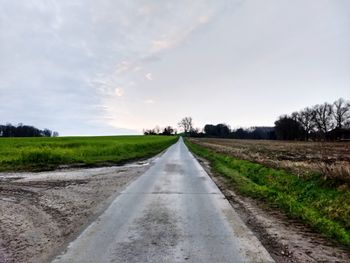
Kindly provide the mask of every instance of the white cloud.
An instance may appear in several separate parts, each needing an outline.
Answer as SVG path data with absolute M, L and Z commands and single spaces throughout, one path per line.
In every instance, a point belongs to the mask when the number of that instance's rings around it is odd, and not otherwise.
M 142 67 L 138 66 L 134 67 L 133 70 L 134 72 L 138 72 L 138 71 L 142 70 Z
M 117 65 L 116 69 L 116 73 L 119 74 L 120 74 L 129 70 L 132 68 L 132 63 L 127 61 L 123 61 Z
M 201 24 L 205 24 L 209 22 L 212 17 L 212 15 L 203 15 L 198 18 L 198 22 Z
M 176 42 L 175 41 L 171 42 L 170 40 L 166 39 L 163 39 L 159 40 L 154 40 L 152 41 L 152 45 L 151 50 L 156 53 L 163 50 L 168 49 L 174 46 Z
M 147 73 L 146 75 L 145 73 L 145 78 L 151 81 L 153 80 L 152 75 L 152 73 Z
M 169 1 L 152 1 L 142 2 L 135 0 L 128 1 L 118 0 L 58 0 L 27 0 L 23 2 L 0 0 L 0 83 L 0 105 L 4 105 L 11 101 L 9 106 L 0 109 L 0 118 L 6 122 L 24 122 L 48 126 L 64 134 L 72 121 L 82 126 L 92 118 L 103 118 L 107 116 L 115 116 L 114 107 L 109 107 L 116 101 L 110 101 L 108 97 L 123 96 L 124 90 L 133 95 L 128 97 L 137 99 L 139 92 L 136 83 L 146 78 L 151 81 L 152 75 L 143 73 L 143 68 L 153 61 L 144 59 L 152 57 L 160 58 L 159 52 L 170 50 L 184 40 L 182 31 L 199 26 L 198 17 L 205 16 L 209 10 L 219 10 L 218 5 L 206 0 L 196 0 L 186 4 Z M 127 110 L 138 105 L 132 104 L 119 105 Z M 102 109 L 88 105 L 102 105 L 107 107 Z M 124 88 L 116 91 L 115 86 Z M 65 105 L 65 110 L 61 110 L 61 105 Z M 75 112 L 75 120 L 70 112 Z
M 121 88 L 117 88 L 115 89 L 115 93 L 118 97 L 122 97 L 124 94 L 124 90 Z
M 16 1 L 0 0 L 0 119 L 4 122 L 22 122 L 54 129 L 62 134 L 97 129 L 106 120 L 115 127 L 141 128 L 154 125 L 143 121 L 157 122 L 158 118 L 168 122 L 170 110 L 176 119 L 193 112 L 205 119 L 212 113 L 205 108 L 193 107 L 193 101 L 200 94 L 203 101 L 215 104 L 219 100 L 220 105 L 228 105 L 236 99 L 234 105 L 254 101 L 255 108 L 260 105 L 261 97 L 253 94 L 261 94 L 261 90 L 272 90 L 269 94 L 284 94 L 289 90 L 296 94 L 302 94 L 297 88 L 308 90 L 305 83 L 310 87 L 322 87 L 320 92 L 309 91 L 312 95 L 301 97 L 299 101 L 317 97 L 346 96 L 349 92 L 349 36 L 348 31 L 350 6 L 346 1 L 311 0 L 307 2 L 301 0 L 231 1 L 193 0 L 189 1 L 89 0 L 36 0 Z M 147 107 L 153 100 L 143 100 L 148 97 L 157 99 L 156 107 Z M 246 116 L 245 106 L 241 105 L 244 118 L 253 120 L 252 115 Z M 231 118 L 231 112 L 231 108 L 222 112 Z M 266 98 L 266 103 L 279 107 Z M 214 118 L 226 116 L 215 113 Z M 333 93 L 325 91 L 332 86 Z M 98 118 L 101 122 L 90 123 Z M 217 89 L 215 93 L 211 92 L 213 87 Z M 105 107 L 93 107 L 100 104 Z
M 156 102 L 152 99 L 148 99 L 144 101 L 146 104 L 153 104 Z

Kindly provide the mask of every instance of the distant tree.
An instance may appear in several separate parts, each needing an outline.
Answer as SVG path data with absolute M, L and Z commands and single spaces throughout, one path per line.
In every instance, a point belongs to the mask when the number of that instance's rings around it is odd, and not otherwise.
M 333 129 L 335 125 L 333 121 L 333 109 L 332 105 L 328 103 L 323 103 L 325 104 L 316 105 L 313 107 L 314 115 L 314 122 L 318 129 L 318 131 L 322 137 L 329 131 Z
M 156 129 L 147 129 L 143 131 L 144 135 L 157 135 L 157 134 L 155 130 Z
M 32 126 L 26 125 L 20 123 L 16 126 L 13 125 L 9 123 L 5 124 L 7 125 L 0 125 L 0 136 L 3 137 L 38 137 L 45 136 L 49 137 L 53 136 L 51 131 L 47 129 L 43 130 L 38 129 Z
M 214 125 L 210 124 L 205 125 L 204 130 L 205 134 L 210 137 L 218 137 L 225 138 L 229 137 L 231 131 L 229 126 L 221 123 L 221 124 Z
M 294 112 L 290 115 L 290 119 L 291 117 L 294 121 L 298 121 L 299 117 L 299 112 L 296 111 Z
M 42 132 L 42 135 L 45 137 L 51 137 L 52 135 L 52 131 L 48 129 L 44 129 Z
M 350 102 L 348 101 L 346 101 L 342 98 L 340 98 L 334 102 L 333 105 L 333 116 L 335 120 L 336 124 L 336 128 L 343 128 L 344 124 L 345 126 L 348 121 L 349 123 L 350 115 Z
M 8 123 L 7 124 L 3 126 L 3 133 L 2 131 L 3 137 L 15 137 L 16 135 L 16 126 L 15 128 L 12 124 Z
M 193 122 L 192 117 L 186 117 L 182 119 L 178 124 L 179 127 L 183 129 L 185 134 L 186 134 L 190 133 L 193 129 Z
M 174 129 L 170 126 L 166 126 L 168 127 L 165 127 L 162 133 L 162 135 L 166 135 L 167 136 L 175 134 L 174 133 Z
M 150 129 L 144 129 L 143 132 L 144 135 L 166 135 L 166 136 L 170 135 L 177 134 L 177 132 L 173 127 L 169 126 L 168 126 L 163 129 L 162 129 L 158 126 L 154 127 L 156 128 Z
M 252 127 L 250 132 L 248 129 L 248 133 L 247 138 L 250 139 L 260 140 L 264 139 L 267 140 L 271 140 L 276 139 L 274 127 Z
M 205 135 L 201 130 L 200 128 L 192 128 L 192 129 L 189 133 L 190 137 L 205 137 Z
M 211 136 L 215 136 L 216 134 L 216 130 L 215 125 L 210 124 L 206 124 L 204 127 L 204 131 L 206 135 Z
M 296 140 L 302 138 L 305 131 L 304 131 L 300 123 L 293 117 L 285 115 L 282 115 L 275 123 L 275 128 L 277 139 L 284 140 Z
M 258 126 L 256 127 L 252 127 L 244 129 L 245 128 L 239 128 L 231 132 L 229 137 L 232 138 L 238 139 L 242 139 L 267 140 L 276 140 L 276 136 L 275 129 L 274 127 L 262 126 Z
M 218 137 L 225 138 L 229 136 L 231 131 L 229 126 L 225 124 L 221 124 L 223 123 L 216 125 L 217 135 Z
M 155 134 L 160 134 L 161 130 L 161 128 L 157 125 L 154 129 Z
M 60 134 L 56 131 L 54 131 L 52 135 L 52 137 L 58 137 L 59 135 Z
M 313 109 L 308 107 L 299 112 L 297 119 L 302 126 L 304 131 L 305 131 L 305 139 L 308 141 L 311 133 L 315 127 L 314 117 L 315 113 Z
M 233 136 L 231 137 L 238 139 L 247 139 L 249 132 L 242 128 L 237 129 L 235 132 L 232 133 Z

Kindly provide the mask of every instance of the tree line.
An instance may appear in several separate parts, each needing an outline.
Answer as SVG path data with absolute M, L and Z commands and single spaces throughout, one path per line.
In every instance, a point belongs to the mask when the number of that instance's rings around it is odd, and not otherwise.
M 0 137 L 55 137 L 59 136 L 58 132 L 47 129 L 41 130 L 32 126 L 28 125 L 19 124 L 15 126 L 9 123 L 5 125 L 0 125 Z
M 192 118 L 188 117 L 184 118 L 179 124 L 187 135 L 194 137 L 210 137 L 229 138 L 242 139 L 295 140 L 335 140 L 343 137 L 350 140 L 350 101 L 340 98 L 332 103 L 326 102 L 322 104 L 318 104 L 295 112 L 289 115 L 282 115 L 276 120 L 273 127 L 260 127 L 240 128 L 231 130 L 229 125 L 221 123 L 216 125 L 210 124 L 206 124 L 202 130 L 193 128 Z
M 331 139 L 333 133 L 347 132 L 344 130 L 350 128 L 350 101 L 340 98 L 332 103 L 327 103 L 319 104 L 309 107 L 307 107 L 299 111 L 294 112 L 289 115 L 281 115 L 275 123 L 275 130 L 277 139 L 284 140 L 320 140 Z
M 187 134 L 192 137 L 203 137 L 222 138 L 243 139 L 268 140 L 272 140 L 276 139 L 276 135 L 273 127 L 255 127 L 245 128 L 231 129 L 230 126 L 224 123 L 221 123 L 216 125 L 210 124 L 206 124 L 203 129 L 197 129 L 199 128 L 191 129 Z
M 350 101 L 340 98 L 332 103 L 327 103 L 319 104 L 294 112 L 289 115 L 286 114 L 279 117 L 275 122 L 275 127 L 256 127 L 232 129 L 225 123 L 215 124 L 206 124 L 202 129 L 198 128 L 194 128 L 192 117 L 185 117 L 177 124 L 183 131 L 183 135 L 193 137 L 210 137 L 223 138 L 246 139 L 285 140 L 334 140 L 346 133 L 347 139 L 350 139 Z M 157 128 L 149 130 L 144 130 L 144 135 L 172 135 L 177 134 L 176 129 L 169 126 L 163 129 Z
M 168 136 L 175 135 L 177 134 L 177 130 L 174 128 L 170 126 L 168 126 L 162 129 L 158 126 L 154 127 L 156 128 L 150 129 L 144 129 L 143 131 L 144 135 L 161 135 Z
M 207 124 L 203 129 L 198 128 L 194 128 L 193 121 L 192 117 L 185 117 L 177 124 L 183 131 L 182 135 L 186 136 L 195 137 L 215 137 L 224 138 L 247 139 L 269 139 L 271 140 L 276 139 L 275 133 L 273 127 L 261 127 L 241 128 L 234 130 L 231 129 L 229 125 L 223 123 L 215 125 L 211 124 Z M 177 135 L 177 130 L 170 126 L 168 126 L 162 129 L 157 126 L 153 129 L 147 129 L 143 131 L 145 135 Z

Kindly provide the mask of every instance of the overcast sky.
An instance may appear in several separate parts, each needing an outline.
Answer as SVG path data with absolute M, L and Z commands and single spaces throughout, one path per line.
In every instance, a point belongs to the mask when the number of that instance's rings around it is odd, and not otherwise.
M 278 116 L 311 105 L 327 101 L 331 102 L 340 97 L 350 99 L 350 0 L 232 0 L 228 1 L 200 0 L 119 0 L 0 0 L 0 123 L 23 123 L 59 131 L 61 135 L 91 135 L 136 133 L 155 126 L 176 125 L 183 116 L 192 116 L 196 126 L 201 127 L 205 124 L 225 122 L 233 127 L 263 125 L 272 125 Z

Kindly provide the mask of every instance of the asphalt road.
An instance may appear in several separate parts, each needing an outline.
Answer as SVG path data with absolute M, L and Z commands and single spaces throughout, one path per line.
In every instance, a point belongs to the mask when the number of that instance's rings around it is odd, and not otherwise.
M 177 143 L 169 148 L 164 154 L 154 161 L 149 170 L 130 185 L 115 199 L 108 209 L 75 240 L 68 247 L 64 252 L 53 261 L 54 263 L 71 262 L 97 263 L 110 262 L 219 262 L 274 262 L 269 254 L 253 234 L 244 224 L 220 191 L 180 139 Z

